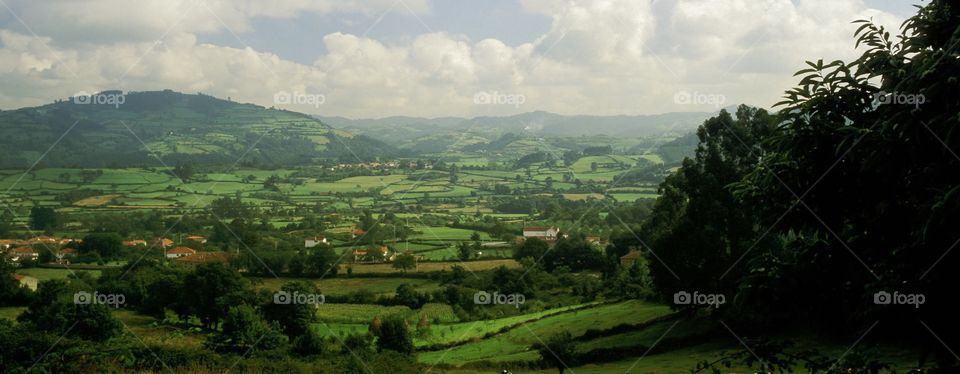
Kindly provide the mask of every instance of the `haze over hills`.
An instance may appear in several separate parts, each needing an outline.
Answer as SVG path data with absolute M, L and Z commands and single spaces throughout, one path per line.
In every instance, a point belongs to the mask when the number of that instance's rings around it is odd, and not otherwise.
M 504 135 L 513 134 L 518 139 L 534 137 L 543 138 L 573 137 L 646 138 L 673 139 L 693 131 L 714 113 L 706 112 L 679 112 L 650 115 L 619 115 L 615 116 L 563 115 L 541 111 L 536 111 L 502 117 L 487 116 L 470 118 L 451 117 L 429 118 L 403 117 L 390 117 L 375 119 L 349 119 L 341 117 L 318 117 L 324 122 L 343 129 L 384 141 L 389 141 L 396 146 L 418 152 L 435 152 L 455 150 L 477 150 L 477 144 L 495 142 L 503 139 Z
M 611 145 L 616 149 L 633 149 L 665 144 L 695 129 L 712 113 L 698 112 L 632 116 L 568 116 L 539 111 L 504 117 L 440 118 L 392 117 L 377 119 L 349 119 L 341 117 L 320 117 L 217 98 L 202 94 L 187 94 L 165 90 L 141 92 L 104 91 L 92 98 L 67 98 L 45 105 L 0 112 L 0 146 L 7 151 L 0 161 L 1 168 L 26 168 L 42 157 L 41 166 L 74 166 L 85 167 L 173 165 L 181 161 L 208 164 L 232 164 L 242 157 L 242 164 L 252 166 L 291 165 L 309 164 L 321 159 L 334 159 L 342 162 L 445 152 L 495 152 L 517 158 L 529 153 L 551 148 L 555 151 L 578 150 L 591 146 Z
M 0 112 L 0 148 L 6 150 L 0 164 L 3 168 L 29 167 L 45 153 L 41 166 L 72 166 L 93 167 L 116 166 L 159 166 L 158 158 L 168 165 L 185 161 L 204 163 L 232 164 L 244 155 L 242 162 L 248 165 L 293 165 L 310 163 L 319 158 L 335 158 L 354 161 L 358 158 L 371 159 L 380 156 L 397 156 L 399 151 L 390 145 L 370 138 L 338 130 L 308 115 L 225 100 L 202 94 L 187 94 L 167 91 L 133 92 L 123 95 L 118 91 L 103 91 L 93 98 L 66 99 L 42 106 Z
M 634 137 L 656 136 L 665 133 L 674 133 L 683 134 L 694 130 L 715 112 L 678 112 L 650 115 L 627 115 L 605 116 L 583 115 L 564 115 L 541 111 L 535 111 L 510 116 L 498 117 L 485 116 L 470 118 L 451 117 L 429 118 L 405 117 L 388 117 L 376 119 L 350 119 L 342 117 L 318 117 L 323 121 L 337 127 L 376 137 L 395 139 L 394 130 L 403 129 L 408 135 L 405 139 L 418 130 L 422 133 L 428 133 L 435 130 L 460 132 L 467 130 L 483 134 L 489 134 L 492 139 L 509 132 L 518 133 L 528 133 L 540 136 L 569 136 L 602 135 Z

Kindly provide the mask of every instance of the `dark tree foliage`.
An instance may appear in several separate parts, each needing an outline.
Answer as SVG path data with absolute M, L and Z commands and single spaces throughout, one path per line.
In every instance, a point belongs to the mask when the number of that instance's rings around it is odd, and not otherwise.
M 960 8 L 954 1 L 934 0 L 902 25 L 900 39 L 893 39 L 888 31 L 868 21 L 858 21 L 857 44 L 867 49 L 855 62 L 808 62 L 809 67 L 796 73 L 802 77 L 798 86 L 788 91 L 781 105 L 782 122 L 765 146 L 767 151 L 761 164 L 736 188 L 763 216 L 764 227 L 774 225 L 778 233 L 786 233 L 786 250 L 765 255 L 759 250 L 748 260 L 751 276 L 745 280 L 747 288 L 784 283 L 778 280 L 788 276 L 797 287 L 777 290 L 791 295 L 783 311 L 805 310 L 823 320 L 844 327 L 860 327 L 878 319 L 901 321 L 902 336 L 920 336 L 928 347 L 950 357 L 916 321 L 921 320 L 933 327 L 949 347 L 960 343 L 960 325 L 955 323 L 954 286 L 960 282 L 960 256 L 946 252 L 956 243 L 960 214 L 960 142 L 960 53 L 957 48 L 960 37 Z M 874 305 L 871 298 L 876 291 L 925 294 L 926 304 L 919 308 L 899 308 Z
M 312 304 L 290 303 L 283 304 L 277 303 L 271 298 L 268 303 L 263 306 L 262 309 L 266 319 L 279 324 L 280 330 L 292 340 L 312 332 L 310 328 L 310 324 L 316 321 L 316 317 L 317 305 Z M 287 292 L 291 295 L 297 294 L 308 295 L 319 295 L 320 291 L 313 283 L 301 281 L 287 283 L 281 287 L 281 291 Z
M 718 116 L 706 121 L 698 130 L 700 142 L 693 159 L 685 159 L 680 170 L 669 177 L 661 186 L 662 194 L 643 229 L 643 234 L 651 248 L 643 248 L 651 268 L 651 274 L 662 299 L 670 300 L 677 291 L 734 294 L 743 266 L 737 266 L 739 258 L 752 247 L 758 234 L 754 212 L 755 208 L 735 198 L 729 186 L 754 169 L 761 154 L 760 142 L 774 129 L 774 118 L 763 110 L 740 106 L 735 118 L 723 109 Z
M 413 342 L 406 319 L 397 317 L 385 319 L 375 332 L 377 337 L 377 346 L 380 351 L 389 350 L 405 354 L 411 354 L 413 351 Z
M 229 308 L 224 318 L 222 330 L 210 338 L 208 344 L 216 350 L 243 353 L 247 353 L 253 350 L 268 350 L 277 348 L 287 343 L 288 339 L 279 330 L 279 326 L 275 323 L 269 323 L 263 319 L 256 309 L 246 304 Z
M 120 236 L 114 233 L 92 233 L 85 236 L 79 246 L 79 250 L 81 254 L 97 253 L 101 257 L 105 259 L 113 258 L 119 255 L 122 248 Z
M 212 264 L 203 264 L 198 266 L 195 271 L 187 275 L 184 280 L 183 298 L 191 300 L 190 305 L 193 312 L 207 328 L 215 328 L 226 315 L 232 301 L 245 294 L 251 294 L 248 287 L 248 282 L 238 271 L 217 263 Z
M 572 335 L 566 331 L 562 332 L 550 337 L 544 342 L 536 344 L 533 348 L 539 352 L 542 361 L 548 365 L 556 368 L 560 374 L 564 373 L 566 369 L 576 365 L 576 349 L 577 345 Z
M 58 279 L 41 283 L 36 295 L 26 311 L 18 317 L 18 321 L 31 326 L 35 329 L 57 335 L 66 335 L 92 341 L 104 341 L 118 334 L 121 329 L 121 324 L 113 317 L 110 306 L 94 303 L 76 304 L 74 298 L 75 292 L 82 290 Z
M 59 226 L 59 217 L 57 213 L 53 208 L 49 207 L 36 206 L 31 208 L 30 217 L 30 227 L 34 230 L 49 231 L 55 229 Z

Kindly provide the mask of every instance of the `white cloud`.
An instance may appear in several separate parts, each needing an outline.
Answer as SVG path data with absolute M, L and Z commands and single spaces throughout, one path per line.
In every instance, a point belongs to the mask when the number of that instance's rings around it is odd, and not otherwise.
M 271 106 L 274 92 L 282 90 L 321 94 L 328 100 L 317 110 L 310 106 L 288 108 L 313 113 L 366 117 L 401 114 L 422 116 L 504 114 L 535 110 L 597 114 L 640 113 L 714 109 L 708 106 L 675 105 L 672 95 L 681 90 L 725 95 L 727 103 L 773 104 L 796 80 L 791 74 L 803 66 L 803 60 L 854 58 L 851 20 L 871 17 L 887 25 L 899 25 L 898 17 L 871 9 L 859 0 L 691 0 L 687 1 L 583 0 L 523 1 L 524 9 L 551 17 L 551 30 L 528 42 L 513 47 L 495 39 L 474 40 L 442 31 L 426 33 L 391 45 L 368 37 L 336 32 L 321 38 L 327 52 L 311 64 L 296 63 L 266 52 L 199 43 L 196 35 L 233 29 L 252 33 L 251 20 L 257 17 L 292 18 L 303 12 L 326 13 L 347 12 L 371 14 L 372 20 L 395 5 L 396 1 L 208 1 L 187 13 L 192 1 L 139 2 L 133 7 L 109 0 L 83 1 L 13 2 L 26 23 L 37 22 L 38 39 L 17 28 L 15 22 L 0 23 L 0 105 L 7 107 L 42 104 L 78 91 L 115 88 L 138 90 L 170 88 L 187 92 L 201 92 Z M 524 95 L 524 105 L 475 105 L 473 95 L 480 91 Z M 404 0 L 414 12 L 423 13 L 430 9 L 426 1 Z M 155 40 L 164 32 L 168 32 L 159 44 Z M 118 11 L 120 5 L 135 9 Z

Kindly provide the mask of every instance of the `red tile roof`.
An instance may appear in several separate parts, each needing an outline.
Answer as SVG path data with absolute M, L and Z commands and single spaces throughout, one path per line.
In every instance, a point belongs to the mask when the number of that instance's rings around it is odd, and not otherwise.
M 198 253 L 195 250 L 188 247 L 184 247 L 180 246 L 182 247 L 177 247 L 167 252 L 167 254 L 194 254 Z
M 173 260 L 178 263 L 187 264 L 196 264 L 203 263 L 220 262 L 224 263 L 228 262 L 228 257 L 227 253 L 223 252 L 200 252 Z
M 25 247 L 18 247 L 13 250 L 14 253 L 19 253 L 23 254 L 30 253 L 36 253 L 36 252 L 32 247 L 28 247 L 24 246 Z

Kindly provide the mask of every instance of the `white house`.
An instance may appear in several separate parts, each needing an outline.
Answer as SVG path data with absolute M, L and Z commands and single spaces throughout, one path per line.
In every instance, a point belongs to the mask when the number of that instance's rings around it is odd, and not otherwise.
M 320 244 L 328 244 L 327 238 L 323 236 L 317 236 L 310 238 L 306 238 L 304 241 L 304 247 L 307 248 L 311 248 L 316 246 Z
M 523 227 L 523 238 L 536 238 L 544 240 L 556 240 L 559 234 L 559 228 L 550 226 L 552 227 Z

